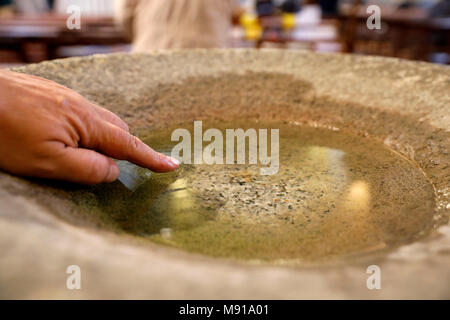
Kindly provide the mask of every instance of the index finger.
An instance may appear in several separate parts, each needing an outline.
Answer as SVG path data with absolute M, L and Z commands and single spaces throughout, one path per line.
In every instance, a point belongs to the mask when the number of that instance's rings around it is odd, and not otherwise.
M 97 150 L 104 154 L 119 160 L 126 160 L 142 167 L 144 167 L 156 172 L 167 172 L 175 170 L 179 167 L 179 162 L 175 159 L 155 151 L 135 136 L 109 122 L 100 120 L 91 130 L 88 134 L 86 141 L 81 141 L 81 146 Z

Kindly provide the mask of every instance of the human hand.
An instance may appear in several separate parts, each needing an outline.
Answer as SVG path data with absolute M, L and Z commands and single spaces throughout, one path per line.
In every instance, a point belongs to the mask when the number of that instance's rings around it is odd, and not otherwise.
M 93 184 L 116 181 L 121 171 L 110 157 L 121 160 L 126 160 L 157 172 L 166 172 L 174 170 L 179 166 L 178 161 L 157 152 L 129 133 L 128 126 L 115 114 L 92 103 L 74 91 L 46 79 L 4 70 L 0 70 L 0 168 L 10 173 L 23 176 L 57 179 L 86 184 Z

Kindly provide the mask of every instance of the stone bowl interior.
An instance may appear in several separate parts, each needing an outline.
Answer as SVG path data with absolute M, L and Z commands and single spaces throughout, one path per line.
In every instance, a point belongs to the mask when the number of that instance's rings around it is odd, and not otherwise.
M 120 115 L 137 135 L 144 136 L 152 131 L 161 131 L 196 120 L 220 122 L 249 121 L 285 123 L 332 129 L 375 141 L 396 152 L 421 170 L 434 191 L 433 215 L 426 233 L 404 245 L 329 263 L 288 267 L 210 258 L 157 245 L 108 227 L 107 219 L 102 218 L 91 189 L 66 183 L 17 178 L 0 172 L 0 200 L 7 210 L 5 216 L 18 221 L 0 224 L 1 230 L 5 229 L 0 247 L 14 242 L 18 250 L 10 255 L 10 262 L 0 264 L 1 270 L 20 263 L 19 252 L 29 249 L 35 259 L 50 259 L 52 267 L 36 262 L 43 275 L 29 281 L 31 285 L 46 281 L 49 291 L 41 294 L 31 289 L 29 296 L 67 296 L 57 287 L 57 281 L 51 273 L 55 266 L 82 263 L 91 273 L 89 279 L 98 283 L 97 288 L 79 295 L 86 297 L 238 297 L 242 298 L 255 297 L 368 297 L 369 292 L 364 289 L 364 265 L 383 263 L 387 271 L 386 278 L 396 285 L 382 292 L 381 297 L 449 297 L 449 289 L 442 285 L 442 279 L 450 279 L 449 266 L 450 231 L 447 225 L 450 205 L 449 179 L 450 175 L 450 111 L 450 68 L 391 59 L 270 50 L 192 50 L 138 55 L 119 54 L 60 60 L 20 68 L 16 71 L 48 78 L 75 90 L 90 100 Z M 436 264 L 440 279 L 408 283 L 421 272 L 430 271 Z M 362 275 L 355 276 L 362 284 L 343 285 L 355 269 Z M 296 285 L 308 285 L 317 288 L 308 293 L 295 290 Z M 9 295 L 22 294 L 30 285 L 25 285 Z M 133 291 L 152 281 L 152 289 Z M 411 258 L 416 263 L 403 272 L 405 265 Z M 120 293 L 108 291 L 112 286 L 118 286 Z M 123 281 L 114 277 L 125 274 Z M 18 234 L 26 235 L 17 241 Z

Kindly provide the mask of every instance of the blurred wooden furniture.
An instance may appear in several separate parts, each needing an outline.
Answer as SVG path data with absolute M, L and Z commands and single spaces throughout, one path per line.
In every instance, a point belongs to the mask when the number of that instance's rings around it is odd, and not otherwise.
M 450 55 L 450 17 L 444 18 L 429 18 L 426 11 L 415 8 L 392 10 L 382 8 L 381 13 L 381 30 L 368 30 L 366 23 L 369 15 L 365 12 L 366 6 L 357 5 L 356 9 L 350 10 L 337 16 L 341 23 L 341 33 L 345 52 L 397 57 L 416 60 L 430 61 L 432 53 L 442 53 Z
M 112 45 L 129 43 L 120 30 L 115 27 L 113 19 L 110 17 L 81 18 L 81 30 L 69 30 L 66 25 L 67 16 L 51 14 L 44 15 L 22 16 L 17 16 L 0 20 L 0 49 L 14 51 L 19 53 L 19 60 L 26 63 L 52 59 L 57 58 L 57 49 L 62 46 L 85 45 Z

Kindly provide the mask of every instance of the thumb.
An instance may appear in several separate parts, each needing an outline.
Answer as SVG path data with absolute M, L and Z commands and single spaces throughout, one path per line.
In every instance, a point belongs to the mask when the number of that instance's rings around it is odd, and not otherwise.
M 112 182 L 116 180 L 120 174 L 120 170 L 115 162 L 111 159 L 103 155 L 92 150 L 77 148 L 66 147 L 60 157 L 58 157 L 57 168 L 54 172 L 53 178 L 84 184 L 94 184 Z

